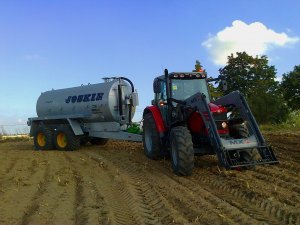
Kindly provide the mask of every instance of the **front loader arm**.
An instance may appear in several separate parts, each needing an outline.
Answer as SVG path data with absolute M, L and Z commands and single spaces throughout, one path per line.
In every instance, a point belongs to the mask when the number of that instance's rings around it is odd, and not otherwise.
M 220 164 L 227 169 L 231 168 L 230 167 L 225 154 L 225 149 L 223 145 L 220 137 L 218 133 L 217 127 L 214 121 L 214 119 L 205 96 L 203 93 L 197 92 L 199 93 L 197 93 L 186 100 L 186 105 L 187 105 L 193 108 L 201 115 L 203 122 L 204 122 L 207 129 L 211 145 L 214 151 L 217 154 Z
M 243 166 L 249 166 L 259 164 L 268 164 L 279 163 L 271 147 L 267 145 L 261 133 L 254 117 L 244 97 L 240 93 L 236 91 L 229 94 L 213 102 L 214 104 L 226 106 L 227 105 L 231 105 L 237 109 L 239 113 L 242 118 L 247 124 L 250 129 L 251 136 L 249 138 L 239 139 L 234 139 L 230 137 L 227 139 L 221 138 L 219 134 L 211 111 L 205 95 L 199 92 L 192 96 L 186 100 L 186 105 L 191 107 L 198 112 L 201 116 L 206 127 L 208 132 L 208 136 L 212 147 L 215 153 L 217 154 L 220 164 L 227 169 L 232 168 Z M 248 162 L 243 162 L 235 160 L 231 157 L 233 155 L 229 152 L 235 152 L 250 151 L 254 148 L 256 148 L 260 155 L 261 159 Z

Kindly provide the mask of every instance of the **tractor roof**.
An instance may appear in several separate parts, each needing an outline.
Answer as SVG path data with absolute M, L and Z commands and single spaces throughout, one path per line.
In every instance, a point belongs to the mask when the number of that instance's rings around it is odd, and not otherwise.
M 206 72 L 204 71 L 200 72 L 172 72 L 168 74 L 169 78 L 178 79 L 203 79 L 207 77 Z M 160 75 L 162 76 L 158 76 L 157 79 L 159 79 L 164 80 L 165 76 L 166 75 Z

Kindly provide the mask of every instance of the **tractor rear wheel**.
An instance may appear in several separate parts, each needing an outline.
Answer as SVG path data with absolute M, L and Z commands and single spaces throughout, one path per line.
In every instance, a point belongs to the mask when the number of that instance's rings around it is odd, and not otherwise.
M 45 125 L 39 125 L 36 129 L 33 136 L 34 136 L 34 145 L 36 150 L 47 150 L 54 149 L 53 140 L 53 130 L 51 129 Z
M 54 137 L 54 141 L 55 145 L 58 150 L 63 150 L 72 151 L 80 148 L 80 136 L 76 136 L 73 131 L 69 125 L 61 125 L 55 130 Z
M 147 157 L 151 159 L 156 159 L 160 158 L 161 154 L 161 143 L 159 134 L 156 127 L 155 121 L 153 117 L 152 113 L 148 113 L 143 116 L 143 140 L 144 152 Z
M 191 134 L 187 128 L 183 126 L 179 126 L 171 129 L 170 139 L 171 151 L 171 156 L 173 171 L 178 175 L 186 176 L 191 175 L 194 167 L 194 151 Z

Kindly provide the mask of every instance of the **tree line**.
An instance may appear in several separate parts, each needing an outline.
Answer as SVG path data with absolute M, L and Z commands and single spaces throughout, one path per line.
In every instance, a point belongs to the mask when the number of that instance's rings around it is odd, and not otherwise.
M 293 70 L 287 73 L 283 74 L 281 82 L 276 80 L 276 74 L 277 72 L 275 66 L 269 65 L 269 61 L 266 55 L 253 57 L 244 52 L 239 52 L 235 55 L 231 54 L 225 66 L 219 70 L 220 75 L 224 76 L 227 83 L 227 90 L 223 91 L 220 82 L 217 82 L 217 86 L 209 85 L 210 92 L 212 98 L 217 98 L 233 91 L 240 91 L 245 96 L 252 111 L 257 121 L 262 124 L 269 123 L 280 123 L 286 121 L 291 111 L 300 110 L 300 65 L 295 66 Z M 200 62 L 196 61 L 195 70 L 202 68 Z

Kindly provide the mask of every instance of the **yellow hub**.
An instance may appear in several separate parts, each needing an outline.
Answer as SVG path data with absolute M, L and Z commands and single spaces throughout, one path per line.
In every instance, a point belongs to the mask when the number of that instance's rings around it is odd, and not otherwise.
M 37 138 L 37 142 L 40 147 L 45 147 L 46 143 L 46 135 L 45 137 L 44 133 L 40 132 L 39 134 L 38 132 Z
M 67 139 L 65 134 L 61 132 L 57 135 L 57 145 L 61 148 L 65 148 L 67 145 Z

